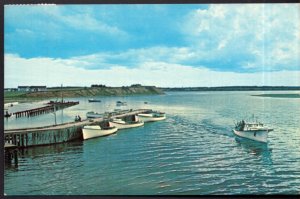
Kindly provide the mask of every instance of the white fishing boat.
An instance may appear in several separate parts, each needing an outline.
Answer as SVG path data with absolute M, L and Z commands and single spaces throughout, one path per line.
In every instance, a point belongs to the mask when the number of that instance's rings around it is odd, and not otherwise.
M 139 120 L 137 116 L 133 117 L 135 118 L 134 121 L 125 121 L 121 119 L 116 118 L 109 122 L 110 126 L 114 126 L 118 128 L 119 129 L 125 129 L 130 128 L 139 127 L 144 125 L 144 122 Z
M 106 136 L 114 133 L 117 132 L 118 128 L 116 127 L 110 127 L 102 128 L 98 125 L 87 125 L 89 126 L 84 126 L 82 129 L 83 140 L 89 139 L 97 137 Z
M 5 102 L 4 107 L 13 107 L 14 105 L 18 105 L 20 103 L 18 102 L 12 102 L 10 103 L 6 103 Z
M 103 117 L 103 114 L 91 111 L 92 112 L 87 112 L 86 115 L 87 118 L 98 118 Z
M 267 143 L 268 134 L 271 130 L 272 131 L 274 130 L 270 128 L 264 126 L 264 124 L 257 122 L 246 122 L 243 120 L 239 122 L 238 122 L 233 130 L 234 134 L 241 137 L 250 139 L 255 141 Z
M 158 121 L 166 119 L 166 114 L 162 112 L 150 111 L 149 112 L 143 113 L 138 114 L 139 119 L 144 122 L 149 122 Z

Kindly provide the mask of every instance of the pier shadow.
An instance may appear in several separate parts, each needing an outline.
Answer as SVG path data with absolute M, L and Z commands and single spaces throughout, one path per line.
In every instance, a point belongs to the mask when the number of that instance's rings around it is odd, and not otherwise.
M 20 149 L 20 157 L 33 157 L 42 155 L 55 154 L 71 151 L 76 153 L 80 153 L 83 151 L 82 146 L 83 148 L 83 144 L 81 140 L 76 140 L 74 141 L 61 143 L 50 145 L 39 146 L 26 148 Z
M 13 160 L 9 162 L 5 160 L 5 170 L 10 171 L 16 172 L 23 168 L 25 166 L 32 163 L 32 160 L 41 158 L 46 157 L 52 157 L 56 159 L 60 159 L 65 155 L 72 153 L 70 154 L 79 154 L 83 153 L 83 142 L 80 140 L 75 140 L 75 141 L 56 144 L 50 145 L 39 146 L 24 148 L 19 148 L 18 151 L 18 164 L 15 164 Z

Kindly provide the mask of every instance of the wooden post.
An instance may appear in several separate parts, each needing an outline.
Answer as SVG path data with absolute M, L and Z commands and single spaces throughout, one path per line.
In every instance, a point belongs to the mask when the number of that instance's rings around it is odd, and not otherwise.
M 14 162 L 15 166 L 18 166 L 18 151 L 16 148 L 14 151 Z
M 24 147 L 24 142 L 25 144 L 24 139 L 24 134 L 21 134 L 21 146 Z
M 27 133 L 25 134 L 26 140 L 26 146 L 28 146 L 28 134 Z

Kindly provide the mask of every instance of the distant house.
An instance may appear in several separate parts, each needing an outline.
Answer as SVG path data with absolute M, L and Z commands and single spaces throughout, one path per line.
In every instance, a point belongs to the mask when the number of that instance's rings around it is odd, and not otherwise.
M 30 87 L 28 86 L 18 86 L 18 91 L 30 91 Z
M 30 86 L 30 91 L 34 92 L 39 91 L 46 91 L 47 90 L 46 86 Z
M 18 91 L 33 92 L 42 91 L 46 91 L 47 89 L 47 87 L 45 86 L 18 86 Z
M 16 88 L 5 88 L 4 90 L 5 92 L 9 92 L 18 91 L 18 89 Z

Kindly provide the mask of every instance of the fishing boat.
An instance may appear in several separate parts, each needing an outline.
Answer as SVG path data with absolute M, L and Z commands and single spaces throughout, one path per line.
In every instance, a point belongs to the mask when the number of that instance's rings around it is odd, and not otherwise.
M 114 126 L 118 128 L 119 129 L 125 129 L 130 128 L 139 127 L 144 125 L 144 122 L 139 120 L 137 116 L 134 116 L 134 120 L 132 121 L 125 121 L 119 118 L 115 118 L 111 121 L 109 122 L 110 126 Z
M 162 112 L 153 111 L 149 111 L 145 113 L 142 113 L 138 114 L 138 118 L 139 117 L 141 121 L 148 122 L 158 121 L 166 119 L 166 114 Z
M 101 128 L 100 125 L 86 125 L 88 126 L 84 126 L 82 129 L 83 140 L 99 137 L 104 136 L 106 136 L 117 132 L 118 128 L 116 127 L 109 127 Z
M 101 102 L 101 100 L 97 99 L 88 99 L 88 102 L 91 102 L 89 103 L 94 102 Z
M 4 107 L 13 107 L 14 105 L 18 105 L 20 103 L 16 102 L 11 102 L 13 103 L 6 103 L 5 102 Z
M 268 133 L 272 131 L 273 131 L 273 129 L 266 127 L 262 123 L 258 122 L 246 122 L 243 120 L 241 121 L 236 123 L 235 127 L 233 130 L 234 134 L 241 137 L 250 139 L 255 141 L 262 142 L 266 143 L 267 141 Z
M 92 112 L 87 112 L 86 115 L 87 118 L 98 118 L 103 117 L 103 114 L 101 114 L 96 112 L 90 111 Z
M 126 102 L 118 101 L 116 103 L 117 106 L 126 106 L 128 104 Z

